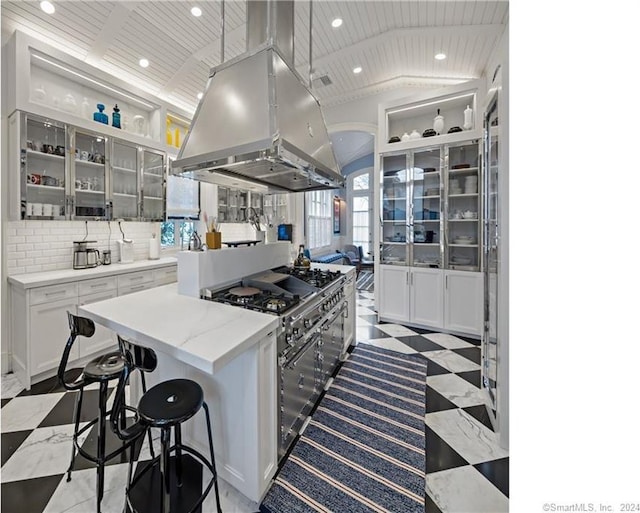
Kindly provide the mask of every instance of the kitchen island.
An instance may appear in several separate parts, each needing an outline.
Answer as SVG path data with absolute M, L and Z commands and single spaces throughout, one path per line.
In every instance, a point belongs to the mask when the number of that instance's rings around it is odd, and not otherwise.
M 79 315 L 85 316 L 140 345 L 152 348 L 158 356 L 158 368 L 147 376 L 148 387 L 171 378 L 193 379 L 202 386 L 212 417 L 215 454 L 218 475 L 251 500 L 259 503 L 277 469 L 276 332 L 278 318 L 271 315 L 203 300 L 178 294 L 176 283 L 157 288 L 78 307 Z M 205 419 L 199 414 L 183 425 L 183 439 L 205 455 L 208 451 Z M 139 397 L 138 383 L 132 382 L 132 401 L 135 405 Z

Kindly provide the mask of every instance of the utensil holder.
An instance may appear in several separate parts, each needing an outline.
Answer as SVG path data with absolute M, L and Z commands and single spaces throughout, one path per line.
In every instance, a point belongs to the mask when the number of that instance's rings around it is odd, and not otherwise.
M 206 244 L 209 249 L 221 249 L 221 240 L 222 236 L 221 232 L 206 232 Z

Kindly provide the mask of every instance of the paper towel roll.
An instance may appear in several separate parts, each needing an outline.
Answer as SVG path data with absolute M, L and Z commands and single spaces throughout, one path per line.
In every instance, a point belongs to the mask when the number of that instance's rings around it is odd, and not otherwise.
M 149 259 L 153 260 L 155 259 L 159 259 L 160 257 L 160 239 L 154 236 L 153 238 L 149 239 Z

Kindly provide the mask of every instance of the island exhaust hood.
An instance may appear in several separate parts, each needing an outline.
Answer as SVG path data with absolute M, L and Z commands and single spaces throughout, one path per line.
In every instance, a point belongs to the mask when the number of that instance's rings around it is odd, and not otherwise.
M 216 177 L 220 174 L 268 186 L 270 190 L 294 192 L 344 187 L 344 179 L 339 171 L 318 101 L 293 68 L 293 1 L 247 1 L 247 52 L 212 69 L 203 97 L 200 101 L 188 133 L 177 158 L 172 165 L 171 174 L 217 184 Z

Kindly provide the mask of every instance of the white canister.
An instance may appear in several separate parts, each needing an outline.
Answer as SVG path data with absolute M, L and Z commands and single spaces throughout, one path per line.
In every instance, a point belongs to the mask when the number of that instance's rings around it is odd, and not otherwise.
M 41 203 L 32 203 L 32 214 L 30 215 L 37 216 L 42 216 L 43 214 L 43 204 Z
M 62 208 L 61 205 L 53 205 L 52 210 L 52 215 L 55 217 L 61 216 L 62 212 Z
M 52 216 L 53 214 L 53 205 L 51 204 L 43 204 L 42 209 L 43 207 L 43 216 Z

